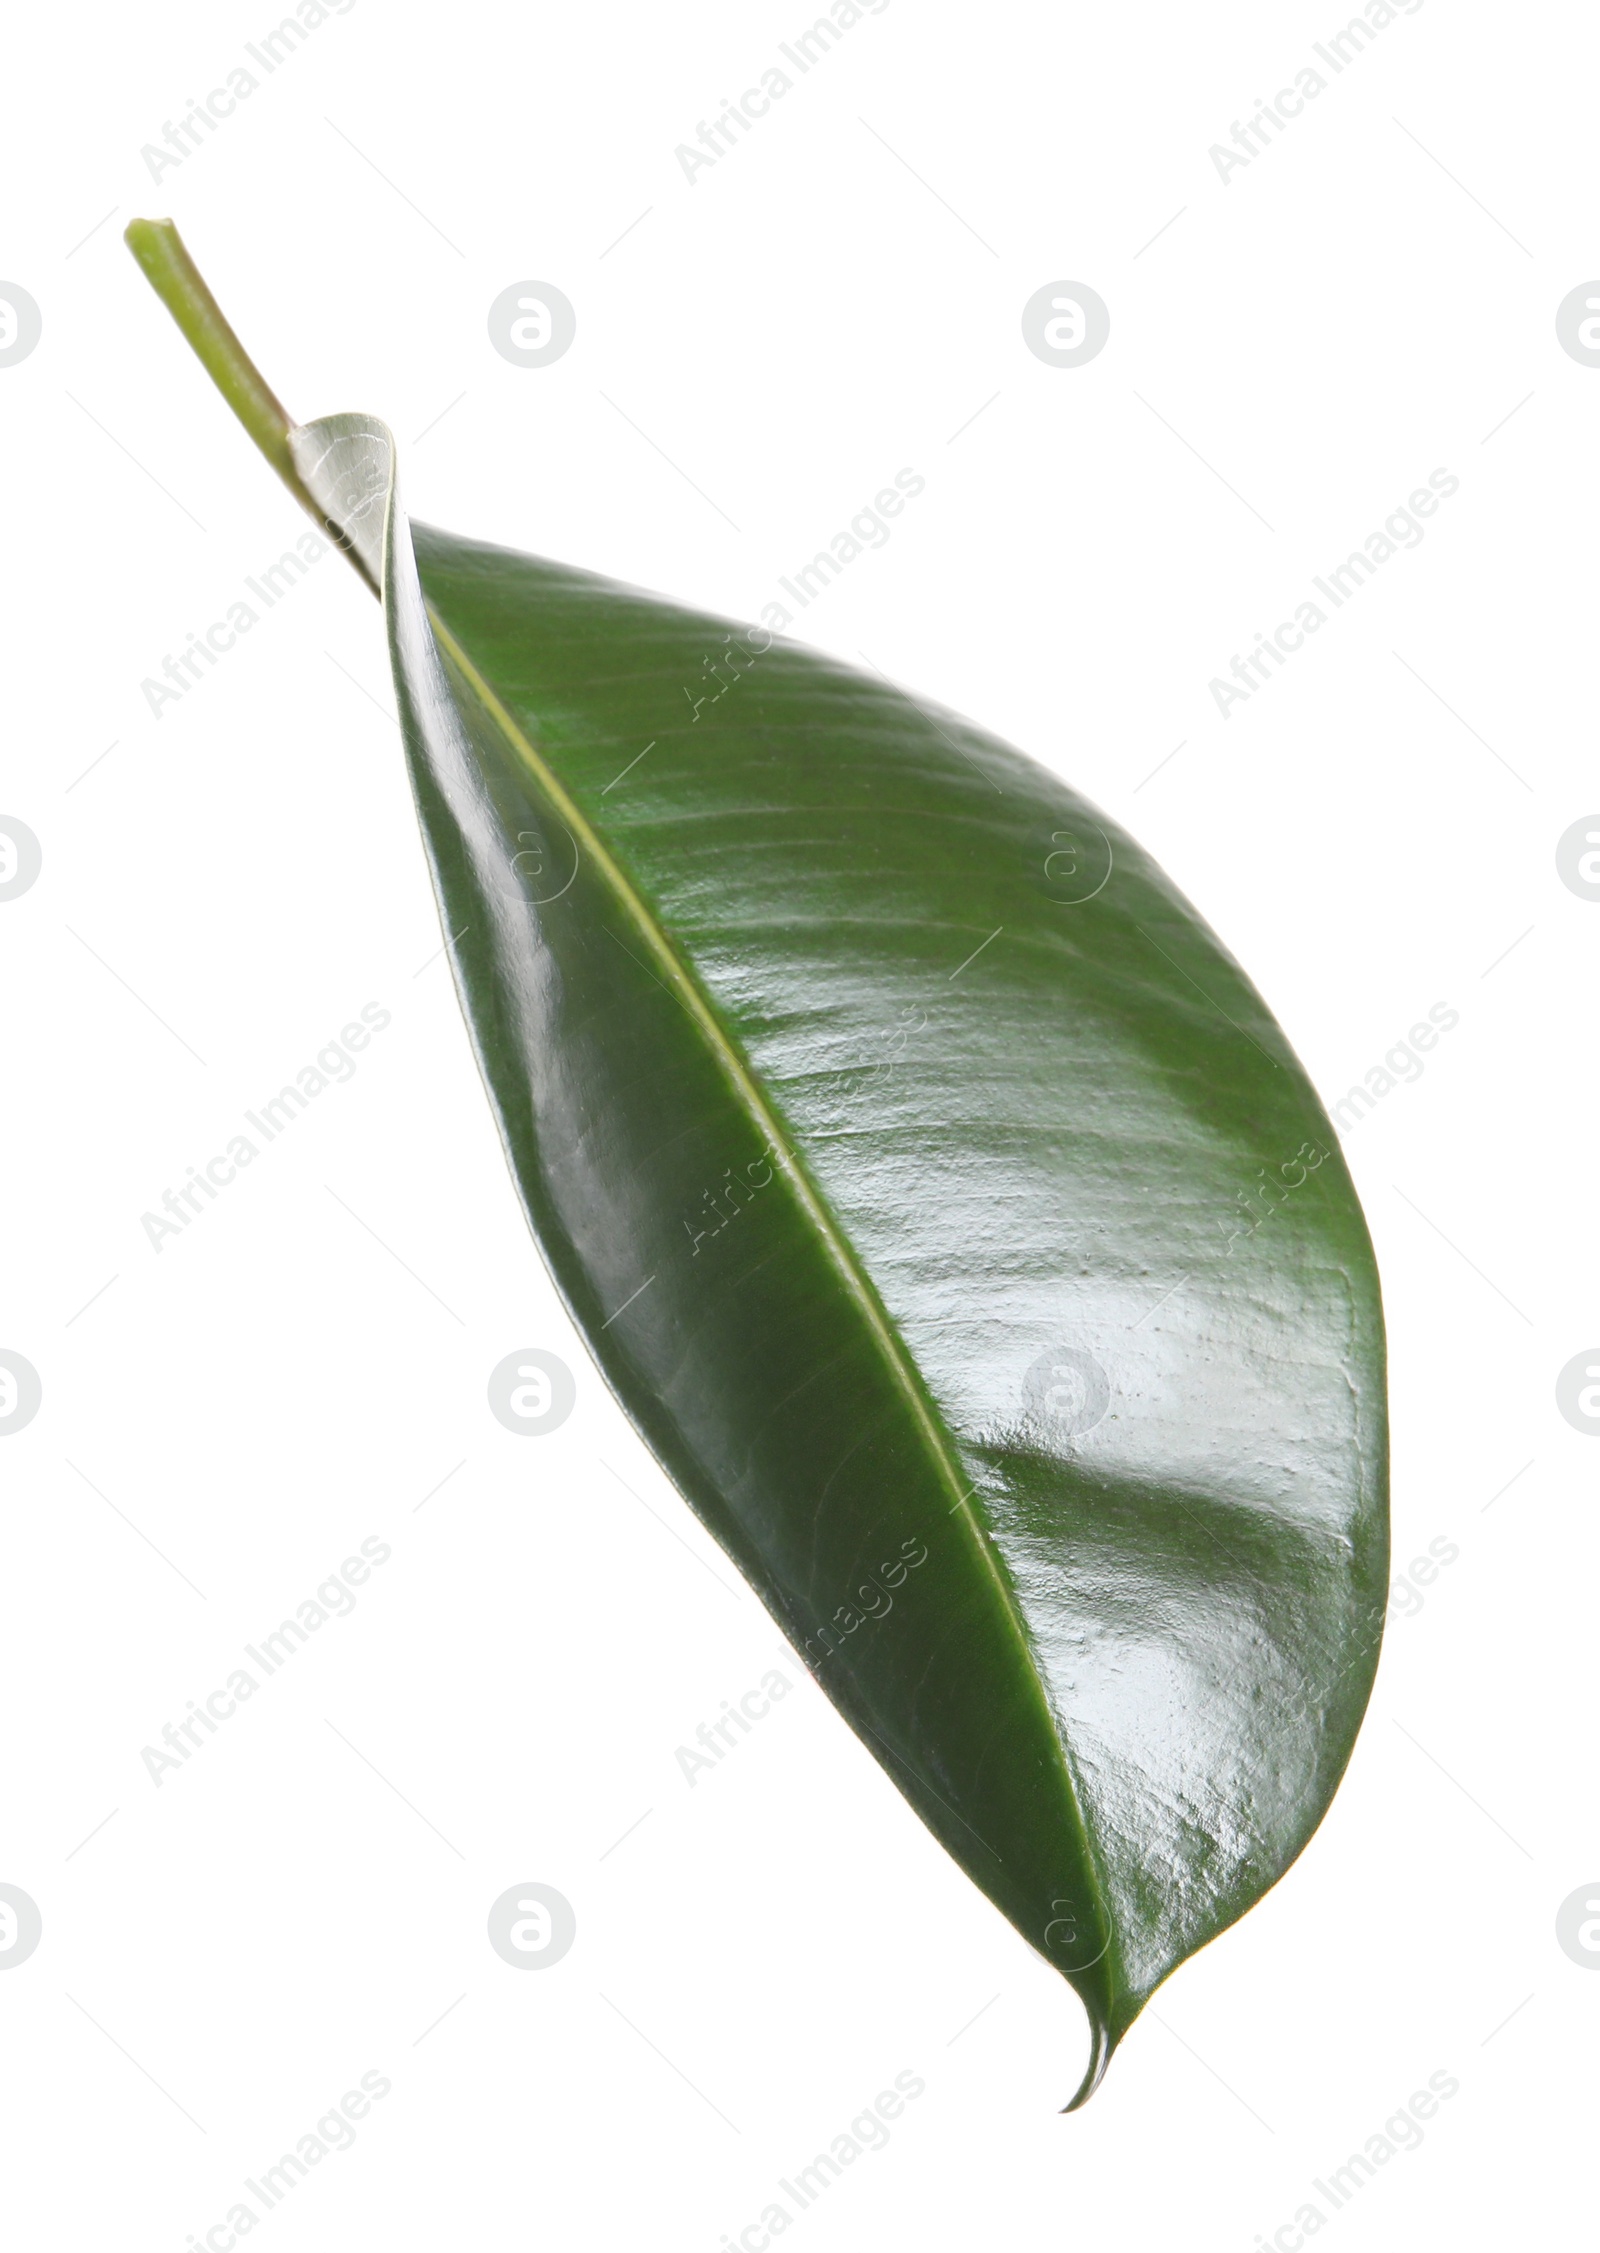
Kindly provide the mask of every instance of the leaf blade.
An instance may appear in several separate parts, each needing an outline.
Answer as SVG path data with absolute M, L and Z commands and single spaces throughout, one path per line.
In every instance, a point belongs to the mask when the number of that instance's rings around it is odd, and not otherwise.
M 1080 2102 L 1154 1984 L 1272 1884 L 1310 1836 L 1342 1771 L 1369 1687 L 1383 1605 L 1382 1323 L 1370 1246 L 1322 1110 L 1254 988 L 1137 846 L 1007 746 L 808 652 L 779 644 L 695 702 L 732 629 L 623 588 L 406 524 L 384 486 L 381 572 L 412 776 L 463 1000 L 523 1202 L 580 1329 L 638 1428 L 797 1644 L 830 1650 L 829 1693 L 951 1853 L 1084 1998 L 1096 2035 Z M 359 546 L 376 504 L 340 453 L 387 444 L 354 417 L 296 434 L 306 484 Z M 872 1045 L 941 980 L 945 1060 L 896 1077 Z M 1274 1201 L 1205 1252 L 1242 1161 L 1280 1148 Z M 1105 1398 L 1092 1424 L 1052 1407 L 1051 1374 Z M 713 1233 L 680 1212 L 696 1193 L 721 1216 Z M 979 1320 L 960 1301 L 978 1279 L 995 1302 Z M 810 1405 L 825 1379 L 837 1440 Z

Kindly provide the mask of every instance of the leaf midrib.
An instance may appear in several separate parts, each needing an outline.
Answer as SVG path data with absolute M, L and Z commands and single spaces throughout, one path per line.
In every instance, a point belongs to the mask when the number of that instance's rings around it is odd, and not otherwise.
M 515 754 L 524 763 L 591 858 L 591 863 L 673 984 L 733 1092 L 771 1144 L 787 1153 L 798 1199 L 833 1265 L 861 1312 L 896 1385 L 910 1409 L 935 1469 L 953 1498 L 949 1515 L 958 1516 L 997 1592 L 1016 1639 L 1068 1795 L 1085 1869 L 1095 1885 L 1097 1904 L 1108 1945 L 1120 1956 L 1117 1936 L 1075 1778 L 1041 1678 L 1015 1595 L 970 1502 L 975 1491 L 964 1483 L 952 1446 L 915 1378 L 906 1349 L 853 1250 L 794 1146 L 795 1140 L 764 1095 L 744 1055 L 646 901 L 584 813 L 462 647 L 431 601 L 424 598 L 427 619 L 441 650 Z

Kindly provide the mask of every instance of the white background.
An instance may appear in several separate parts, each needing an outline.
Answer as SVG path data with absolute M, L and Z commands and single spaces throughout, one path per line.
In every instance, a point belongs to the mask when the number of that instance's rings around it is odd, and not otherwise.
M 42 839 L 44 874 L 0 913 L 9 1085 L 1 1341 L 41 1371 L 44 1408 L 3 1450 L 5 1750 L 0 1875 L 40 1903 L 44 1942 L 0 1983 L 4 2206 L 30 2247 L 184 2248 L 369 2069 L 393 2083 L 360 2132 L 257 2226 L 298 2245 L 719 2248 L 903 2069 L 927 2083 L 893 2133 L 793 2224 L 806 2247 L 1270 2243 L 1324 2177 L 1440 2069 L 1460 2093 L 1326 2228 L 1371 2248 L 1542 2242 L 1585 2179 L 1599 1982 L 1556 1947 L 1557 1906 L 1598 1874 L 1591 1715 L 1596 1441 L 1557 1416 L 1556 1373 L 1600 1335 L 1590 1153 L 1596 906 L 1557 880 L 1556 839 L 1594 806 L 1598 374 L 1557 347 L 1555 305 L 1597 271 L 1596 28 L 1583 10 L 1425 4 L 1404 15 L 1226 185 L 1206 153 L 1346 20 L 1332 4 L 1072 11 L 890 0 L 691 186 L 673 152 L 812 20 L 799 4 L 560 10 L 356 0 L 156 185 L 139 152 L 275 23 L 270 5 L 190 5 L 35 11 L 11 28 L 0 272 L 41 304 L 43 343 L 0 377 L 8 723 L 3 805 Z M 291 411 L 383 414 L 417 515 L 749 617 L 903 465 L 928 489 L 795 629 L 971 714 L 1067 775 L 1151 846 L 1257 979 L 1330 1102 L 1443 1002 L 1461 1022 L 1346 1138 L 1380 1254 L 1392 1333 L 1397 1568 L 1439 1539 L 1460 1551 L 1391 1638 L 1352 1770 L 1316 1841 L 1280 1888 L 1161 1992 L 1085 2113 L 1061 2120 L 1085 2046 L 1076 1999 L 951 1866 L 816 1691 L 626 1427 L 565 1320 L 519 1217 L 448 982 L 393 730 L 379 616 L 331 556 L 180 704 L 153 718 L 139 688 L 303 528 L 125 254 L 125 220 L 169 211 Z M 369 1001 L 393 1013 L 360 1065 L 159 1255 L 139 1219 Z M 369 1535 L 393 1548 L 361 1597 L 158 1789 L 139 1756 Z M 1440 466 L 1460 492 L 1265 689 L 1223 719 L 1206 687 Z M 522 1975 L 486 1945 L 488 1903 L 528 1879 L 571 1898 L 579 1938 L 559 1967 Z M 569 1361 L 579 1402 L 558 1434 L 517 1438 L 488 1416 L 487 1371 L 526 1345 Z M 575 347 L 539 372 L 492 353 L 486 307 L 522 278 L 556 283 L 578 309 Z M 1055 278 L 1090 283 L 1111 307 L 1110 345 L 1074 372 L 1029 356 L 1020 307 Z M 777 1663 L 796 1689 L 692 1791 L 673 1752 Z

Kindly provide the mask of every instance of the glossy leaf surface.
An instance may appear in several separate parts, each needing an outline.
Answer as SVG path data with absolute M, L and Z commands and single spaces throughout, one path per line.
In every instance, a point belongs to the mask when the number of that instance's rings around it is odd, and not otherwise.
M 1370 1687 L 1386 1578 L 1381 1314 L 1367 1233 L 1323 1112 L 1260 997 L 1140 849 L 1048 774 L 971 725 L 814 653 L 571 570 L 409 525 L 391 497 L 392 450 L 382 427 L 340 417 L 297 436 L 302 476 L 382 582 L 413 782 L 465 1010 L 527 1212 L 579 1326 L 641 1433 L 929 1826 L 1024 1934 L 1073 1980 L 1096 2022 L 1098 2065 L 1161 1977 L 1257 1899 L 1299 1850 L 1332 1796 Z
M 522 1202 L 574 1319 L 635 1426 L 931 1831 L 1086 2003 L 1095 2039 L 1079 2102 L 1155 1985 L 1278 1879 L 1323 1815 L 1348 1757 L 1375 1668 L 1387 1580 L 1384 1336 L 1365 1223 L 1323 1110 L 1262 1000 L 1211 932 L 1135 843 L 1050 774 L 971 724 L 807 649 L 572 570 L 407 523 L 386 430 L 354 415 L 287 430 L 292 466 L 269 451 L 277 405 L 258 380 L 238 408 L 278 468 L 382 592 L 410 775 L 462 1003 Z M 129 236 L 203 356 L 239 350 L 214 309 L 186 314 L 187 256 L 144 221 Z

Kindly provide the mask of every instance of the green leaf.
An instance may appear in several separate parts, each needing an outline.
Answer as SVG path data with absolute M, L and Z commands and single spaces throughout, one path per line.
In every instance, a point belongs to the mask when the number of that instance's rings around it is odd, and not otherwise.
M 931 1831 L 1085 2002 L 1095 2034 L 1080 2103 L 1155 1985 L 1256 1901 L 1306 1844 L 1344 1770 L 1375 1669 L 1387 1578 L 1383 1331 L 1365 1223 L 1323 1109 L 1261 998 L 1212 933 L 1133 840 L 1052 775 L 972 724 L 810 650 L 573 570 L 407 522 L 383 425 L 342 415 L 285 432 L 297 494 L 381 589 L 410 776 L 462 1003 L 522 1203 L 575 1322 L 639 1432 Z M 129 236 L 184 326 L 187 279 L 162 285 L 171 249 L 140 222 Z

